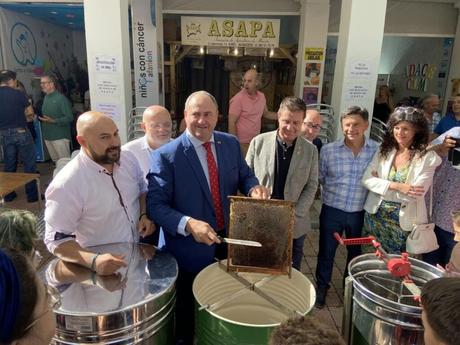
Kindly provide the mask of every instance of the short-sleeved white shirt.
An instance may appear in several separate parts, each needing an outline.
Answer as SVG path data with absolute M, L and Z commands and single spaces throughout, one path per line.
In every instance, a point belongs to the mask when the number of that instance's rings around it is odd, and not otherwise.
M 139 238 L 137 227 L 139 216 L 139 196 L 147 190 L 145 180 L 137 159 L 129 152 L 121 152 L 120 162 L 114 165 L 113 174 L 95 162 L 82 151 L 66 165 L 54 178 L 46 191 L 46 200 L 45 219 L 46 225 L 45 244 L 52 253 L 58 245 L 69 240 L 75 240 L 83 247 L 120 242 L 137 242 Z

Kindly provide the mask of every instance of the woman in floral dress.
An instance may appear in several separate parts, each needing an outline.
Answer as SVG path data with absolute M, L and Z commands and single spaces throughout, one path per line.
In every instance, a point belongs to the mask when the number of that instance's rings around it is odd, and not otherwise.
M 431 186 L 436 167 L 440 164 L 441 160 L 435 152 L 426 150 L 429 138 L 428 123 L 420 110 L 412 107 L 398 107 L 390 116 L 388 123 L 388 131 L 379 150 L 366 170 L 362 182 L 370 190 L 365 204 L 364 233 L 376 237 L 384 249 L 390 253 L 400 253 L 405 251 L 406 240 L 414 225 L 428 223 L 428 217 L 424 196 Z

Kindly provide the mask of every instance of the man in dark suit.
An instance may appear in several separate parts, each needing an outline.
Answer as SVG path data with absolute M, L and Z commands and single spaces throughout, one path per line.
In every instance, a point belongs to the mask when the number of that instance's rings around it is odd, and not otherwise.
M 197 91 L 188 97 L 185 104 L 184 117 L 187 129 L 181 136 L 156 150 L 153 155 L 151 172 L 148 176 L 149 190 L 147 198 L 148 212 L 154 221 L 163 228 L 165 235 L 166 247 L 177 259 L 179 267 L 179 275 L 177 283 L 176 326 L 177 343 L 192 344 L 193 338 L 193 314 L 194 300 L 191 287 L 194 279 L 198 272 L 213 262 L 215 256 L 221 259 L 226 256 L 226 249 L 217 236 L 225 236 L 229 221 L 229 195 L 236 195 L 238 191 L 255 198 L 269 198 L 268 188 L 258 185 L 258 181 L 242 157 L 238 140 L 232 135 L 214 131 L 218 117 L 217 103 L 212 95 L 204 91 Z

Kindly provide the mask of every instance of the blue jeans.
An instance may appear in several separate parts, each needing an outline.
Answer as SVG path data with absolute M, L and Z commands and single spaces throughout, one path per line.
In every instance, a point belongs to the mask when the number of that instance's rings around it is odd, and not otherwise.
M 342 235 L 344 231 L 347 238 L 355 238 L 361 236 L 364 218 L 364 211 L 354 212 L 346 212 L 323 204 L 320 215 L 320 227 L 319 248 L 316 272 L 317 288 L 329 288 L 333 269 L 334 259 L 338 243 L 333 234 L 336 232 Z M 347 260 L 344 277 L 348 276 L 348 264 L 351 259 L 361 254 L 361 245 L 354 245 L 352 246 L 347 246 Z
M 448 232 L 437 226 L 435 226 L 434 232 L 435 232 L 439 246 L 437 250 L 422 255 L 423 261 L 432 265 L 435 266 L 439 264 L 444 267 L 450 260 L 451 255 L 453 248 L 456 244 L 454 240 L 454 233 Z
M 301 267 L 301 262 L 303 255 L 303 251 L 304 241 L 307 235 L 303 235 L 298 238 L 294 239 L 293 238 L 292 255 L 292 266 L 296 269 L 300 271 Z
M 16 172 L 18 163 L 18 157 L 20 156 L 23 162 L 25 173 L 37 173 L 36 162 L 36 155 L 34 141 L 28 128 L 15 128 L 11 129 L 1 129 L 0 131 L 1 145 L 3 146 L 4 158 L 4 172 Z M 32 201 L 37 200 L 38 196 L 36 182 L 34 181 L 26 184 L 27 201 Z M 14 192 L 6 196 L 5 200 L 14 198 Z

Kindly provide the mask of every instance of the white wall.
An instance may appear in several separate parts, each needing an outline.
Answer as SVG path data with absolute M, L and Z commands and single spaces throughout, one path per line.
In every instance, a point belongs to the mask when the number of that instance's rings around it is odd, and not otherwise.
M 457 11 L 451 3 L 418 2 L 414 1 L 406 2 L 401 1 L 389 0 L 387 6 L 387 10 L 384 30 L 386 34 L 392 33 L 442 35 L 446 36 L 455 35 L 457 19 Z M 340 21 L 341 0 L 331 0 L 331 5 L 329 23 L 329 33 L 338 33 Z
M 278 13 L 281 15 L 285 12 L 292 12 L 300 14 L 300 3 L 295 0 L 233 0 L 229 1 L 215 0 L 163 0 L 163 9 L 168 12 L 173 11 L 181 12 L 182 11 L 213 12 L 271 12 Z
M 455 35 L 457 19 L 457 11 L 453 4 L 445 3 L 415 2 L 388 1 L 387 12 L 385 26 L 385 33 L 415 33 L 420 34 Z

